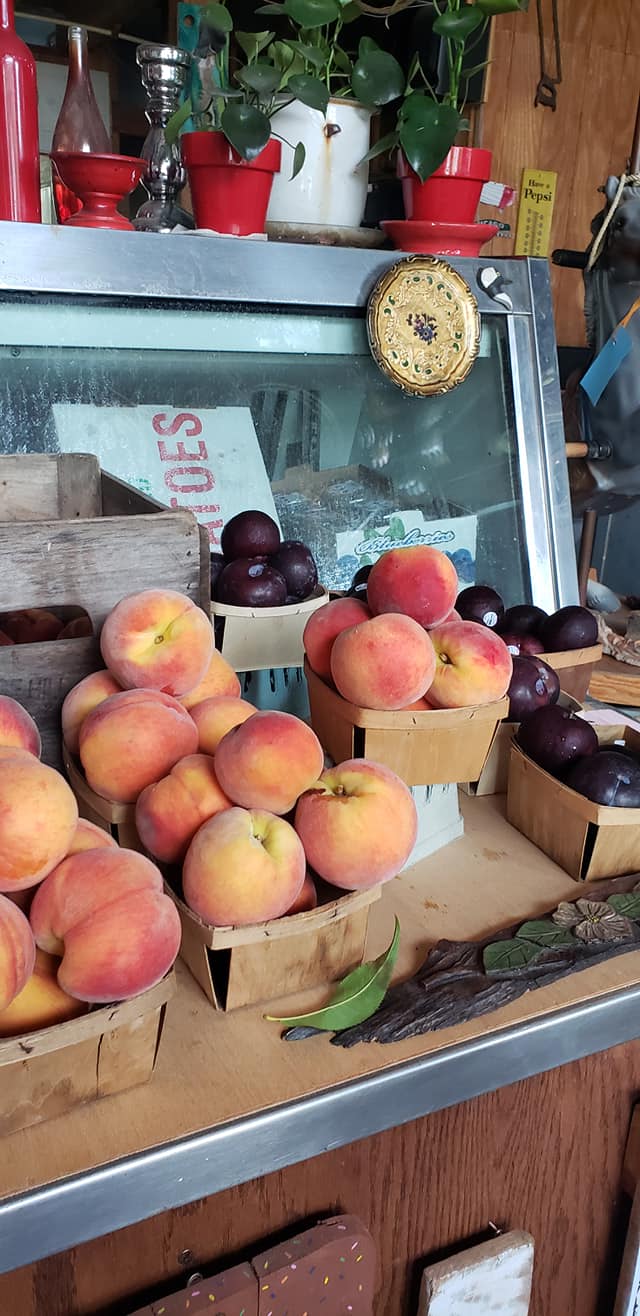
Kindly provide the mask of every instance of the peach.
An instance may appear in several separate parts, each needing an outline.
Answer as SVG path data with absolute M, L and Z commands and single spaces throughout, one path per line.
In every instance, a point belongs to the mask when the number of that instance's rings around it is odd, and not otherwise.
M 110 832 L 85 819 L 80 818 L 66 857 L 84 851 L 99 848 L 118 848 L 118 844 Z
M 454 607 L 448 615 L 440 625 L 444 625 L 448 624 L 453 621 L 459 621 L 463 619 L 460 614 Z
M 62 990 L 57 981 L 58 959 L 37 949 L 34 971 L 22 990 L 4 1010 L 0 1011 L 0 1037 L 15 1036 L 70 1020 L 86 1012 L 88 1008 L 86 1004 L 72 997 Z
M 454 607 L 458 589 L 457 573 L 450 559 L 438 549 L 423 544 L 391 550 L 382 555 L 373 566 L 367 582 L 368 603 L 373 614 L 392 613 L 403 613 L 411 617 L 423 627 L 432 627 L 444 621 Z
M 260 711 L 224 735 L 215 753 L 215 769 L 221 788 L 235 804 L 248 809 L 260 809 L 281 815 L 289 812 L 300 795 L 316 780 L 324 765 L 324 754 L 318 738 L 308 725 L 292 715 L 277 711 Z
M 331 669 L 334 683 L 340 694 L 351 703 L 369 709 L 392 710 L 402 709 L 425 694 L 431 684 L 435 671 L 435 652 L 429 636 L 423 627 L 408 616 L 389 613 L 373 618 L 342 632 L 334 643 L 331 656 Z
M 220 696 L 239 697 L 241 690 L 240 682 L 236 673 L 218 651 L 214 649 L 209 666 L 203 678 L 195 688 L 179 699 L 186 709 L 191 710 L 207 699 Z
M 74 755 L 78 754 L 80 728 L 86 716 L 105 699 L 122 689 L 111 673 L 104 669 L 90 674 L 70 690 L 64 700 L 61 713 L 63 737 L 69 751 Z
M 288 915 L 294 915 L 299 913 L 312 911 L 318 906 L 318 896 L 315 882 L 311 874 L 307 872 L 300 892 L 289 909 L 286 911 Z
M 138 798 L 136 806 L 136 827 L 144 848 L 159 861 L 172 864 L 181 861 L 195 833 L 204 822 L 232 805 L 218 784 L 213 759 L 205 754 L 193 754 L 181 759 L 164 778 L 146 788 Z
M 186 902 L 205 922 L 219 926 L 245 926 L 277 918 L 288 911 L 303 887 L 306 865 L 303 847 L 292 826 L 283 819 L 263 810 L 250 811 L 235 807 L 217 815 L 199 829 L 188 850 L 183 869 L 183 889 Z
M 459 708 L 485 704 L 502 698 L 508 690 L 513 668 L 512 657 L 504 641 L 491 629 L 473 621 L 457 621 L 435 629 L 430 633 L 436 655 L 436 670 L 433 682 L 428 692 L 429 700 L 435 708 Z
M 49 875 L 36 892 L 30 911 L 30 921 L 37 945 L 43 950 L 53 954 L 62 955 L 67 932 L 101 906 L 143 890 L 162 893 L 163 884 L 160 872 L 150 860 L 136 852 L 116 847 L 79 852 L 64 859 Z
M 201 683 L 211 665 L 214 648 L 213 631 L 210 620 L 187 596 L 172 590 L 150 589 L 126 597 L 111 611 L 104 624 L 101 635 L 101 651 L 106 665 L 124 688 L 157 689 L 175 697 L 187 694 Z
M 404 867 L 414 847 L 417 834 L 417 812 L 411 792 L 398 776 L 384 766 L 362 759 L 352 759 L 325 771 L 317 782 L 299 799 L 295 816 L 295 827 L 301 839 L 310 865 L 323 878 L 338 887 L 350 890 L 364 889 L 393 878 Z
M 92 624 L 90 618 L 86 615 L 72 619 L 64 625 L 57 637 L 58 640 L 77 638 L 88 638 L 94 635 Z
M 180 759 L 196 752 L 198 745 L 197 729 L 188 712 L 171 696 L 155 690 L 134 690 L 112 695 L 91 711 L 81 725 L 79 737 L 79 755 L 89 786 L 99 795 L 114 802 L 133 803 L 147 786 L 165 776 Z
M 0 895 L 0 1011 L 4 1011 L 18 994 L 23 990 L 33 971 L 35 960 L 35 944 L 28 920 L 23 912 L 10 900 Z
M 63 990 L 82 1001 L 99 1004 L 132 998 L 154 986 L 170 971 L 179 951 L 181 936 L 180 918 L 172 900 L 164 894 L 149 890 L 141 890 L 97 908 L 82 921 L 69 930 L 65 938 L 64 955 L 58 974 L 58 981 Z
M 17 611 L 4 615 L 2 622 L 2 628 L 7 636 L 16 644 L 22 644 L 51 641 L 57 639 L 63 624 L 56 615 L 46 609 L 34 608 Z
M 37 725 L 23 706 L 9 696 L 0 695 L 0 746 L 22 748 L 39 758 L 41 751 L 41 742 Z
M 59 773 L 42 763 L 32 754 L 20 749 L 1 749 L 0 754 L 0 891 L 13 892 L 34 886 L 53 869 L 67 853 L 77 826 L 78 810 L 73 792 Z
M 352 598 L 346 597 L 331 601 L 312 613 L 304 628 L 303 637 L 304 648 L 310 665 L 315 673 L 327 682 L 331 683 L 331 652 L 335 640 L 342 631 L 363 622 L 371 617 L 371 611 L 362 601 Z
M 191 709 L 191 715 L 198 730 L 200 752 L 207 754 L 213 754 L 224 736 L 234 727 L 245 721 L 257 711 L 253 705 L 237 697 L 221 696 L 206 699 Z

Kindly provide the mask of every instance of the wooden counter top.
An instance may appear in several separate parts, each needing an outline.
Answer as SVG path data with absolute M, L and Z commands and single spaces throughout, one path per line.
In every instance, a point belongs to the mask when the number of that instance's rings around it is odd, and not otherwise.
M 0 1178 L 0 1270 L 6 1270 L 163 1210 L 434 1110 L 640 1035 L 640 1013 L 631 1005 L 640 981 L 640 952 L 631 952 L 528 995 L 479 1021 L 389 1046 L 332 1047 L 327 1036 L 293 1044 L 281 1041 L 281 1027 L 263 1020 L 266 1007 L 216 1014 L 188 973 L 179 966 L 179 991 L 170 1005 L 153 1082 L 3 1139 Z M 443 937 L 475 938 L 546 911 L 557 902 L 586 892 L 504 821 L 502 797 L 463 800 L 466 834 L 386 887 L 372 913 L 368 957 L 378 953 L 390 941 L 396 912 L 403 932 L 396 976 L 406 976 L 419 965 L 429 944 Z M 281 1014 L 316 1006 L 327 994 L 319 991 L 288 999 Z M 25 1228 L 41 1212 L 40 1228 Z M 111 1165 L 133 1155 L 134 1162 Z

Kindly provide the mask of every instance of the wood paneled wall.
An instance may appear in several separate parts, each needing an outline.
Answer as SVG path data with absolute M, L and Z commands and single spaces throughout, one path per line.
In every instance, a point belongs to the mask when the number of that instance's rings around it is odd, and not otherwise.
M 630 150 L 640 86 L 640 0 L 558 0 L 563 72 L 556 112 L 533 105 L 540 71 L 536 0 L 531 0 L 528 13 L 508 14 L 494 21 L 492 61 L 488 74 L 487 101 L 480 118 L 480 135 L 475 142 L 489 148 L 494 152 L 493 177 L 498 181 L 519 187 L 523 166 L 555 171 L 559 174 L 551 247 L 585 249 L 590 239 L 590 223 L 603 201 L 597 190 L 610 174 L 624 170 Z M 562 346 L 584 343 L 583 288 L 581 272 L 553 268 L 553 276 L 557 337 Z M 542 0 L 548 71 L 554 70 L 552 34 L 552 0 Z M 497 239 L 491 248 L 497 257 L 510 254 L 513 243 Z M 515 231 L 516 207 L 506 213 Z

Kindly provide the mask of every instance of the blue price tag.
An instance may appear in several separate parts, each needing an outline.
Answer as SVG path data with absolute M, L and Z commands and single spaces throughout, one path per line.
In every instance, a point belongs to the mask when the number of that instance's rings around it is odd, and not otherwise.
M 623 362 L 632 351 L 633 341 L 630 334 L 624 324 L 620 324 L 601 350 L 581 380 L 581 386 L 595 408 L 607 386 Z

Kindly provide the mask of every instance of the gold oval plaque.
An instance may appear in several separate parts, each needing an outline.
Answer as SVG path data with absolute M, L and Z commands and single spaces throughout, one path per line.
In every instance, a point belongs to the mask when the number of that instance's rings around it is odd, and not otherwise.
M 368 303 L 367 323 L 370 347 L 377 364 L 402 390 L 413 395 L 426 396 L 444 393 L 454 388 L 466 378 L 478 354 L 480 342 L 480 320 L 476 299 L 464 279 L 443 259 L 431 256 L 418 255 L 405 258 L 391 267 L 376 284 Z

